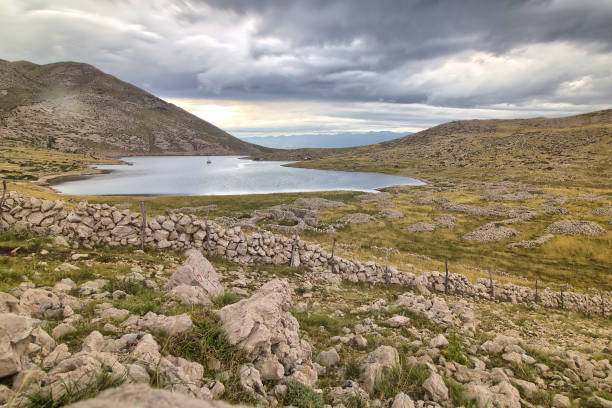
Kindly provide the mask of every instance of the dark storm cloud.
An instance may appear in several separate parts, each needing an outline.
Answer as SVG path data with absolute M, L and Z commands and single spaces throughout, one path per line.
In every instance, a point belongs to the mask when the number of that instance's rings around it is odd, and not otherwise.
M 576 106 L 578 111 L 609 104 L 612 98 L 612 1 L 526 0 L 419 0 L 107 0 L 23 0 L 0 3 L 0 36 L 9 40 L 0 42 L 0 58 L 32 60 L 41 63 L 62 60 L 83 60 L 162 96 L 246 100 L 306 100 L 352 102 L 418 103 L 443 107 L 477 107 Z

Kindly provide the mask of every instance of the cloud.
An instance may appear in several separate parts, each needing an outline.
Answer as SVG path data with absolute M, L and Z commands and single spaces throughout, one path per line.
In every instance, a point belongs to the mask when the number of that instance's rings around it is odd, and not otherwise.
M 419 111 L 430 119 L 439 119 L 434 111 L 470 110 L 476 116 L 481 109 L 522 114 L 563 106 L 562 111 L 585 112 L 609 104 L 612 98 L 612 43 L 611 39 L 612 3 L 606 0 L 497 0 L 378 0 L 284 0 L 23 0 L 0 2 L 0 58 L 12 60 L 25 59 L 40 63 L 68 60 L 87 62 L 165 98 L 241 101 L 266 104 L 300 115 L 296 103 L 312 114 L 313 125 L 326 126 L 324 118 L 312 106 L 326 106 L 336 119 L 348 112 L 354 115 L 346 127 L 370 117 L 377 126 L 383 125 L 364 110 L 342 110 L 346 106 L 369 106 L 403 115 L 415 106 L 431 106 L 437 109 Z M 415 121 L 407 127 L 417 128 Z

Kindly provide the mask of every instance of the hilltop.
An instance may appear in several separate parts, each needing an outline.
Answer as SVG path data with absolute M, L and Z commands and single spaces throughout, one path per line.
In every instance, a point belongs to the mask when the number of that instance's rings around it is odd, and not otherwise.
M 0 60 L 0 143 L 7 145 L 17 144 L 76 153 L 99 153 L 109 155 L 144 154 L 253 154 L 267 149 L 239 140 L 226 132 L 172 104 L 168 103 L 141 89 L 107 74 L 88 64 L 72 62 L 62 62 L 40 65 L 25 61 L 11 62 Z
M 302 155 L 310 155 L 311 160 L 295 165 L 302 167 L 355 171 L 372 171 L 392 174 L 420 176 L 429 180 L 472 179 L 495 181 L 509 180 L 545 184 L 550 183 L 555 184 L 610 187 L 610 179 L 604 175 L 612 169 L 612 109 L 574 116 L 550 119 L 544 118 L 501 120 L 474 120 L 449 122 L 399 139 L 367 146 L 329 151 L 303 151 Z M 277 157 L 279 152 L 271 154 Z

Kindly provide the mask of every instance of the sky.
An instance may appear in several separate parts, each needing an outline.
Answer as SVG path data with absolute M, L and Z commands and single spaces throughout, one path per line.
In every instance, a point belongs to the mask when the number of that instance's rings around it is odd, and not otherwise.
M 267 136 L 296 134 L 382 131 L 413 132 L 450 120 L 572 115 L 612 107 L 612 1 L 606 0 L 136 0 L 0 0 L 0 59 L 27 60 L 41 64 L 69 60 L 89 63 L 121 79 L 134 84 L 217 125 L 237 136 Z

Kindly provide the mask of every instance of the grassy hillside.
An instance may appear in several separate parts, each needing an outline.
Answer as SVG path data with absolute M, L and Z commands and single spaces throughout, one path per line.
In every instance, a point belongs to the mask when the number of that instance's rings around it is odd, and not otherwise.
M 509 120 L 475 120 L 450 122 L 395 140 L 368 146 L 338 150 L 334 152 L 302 151 L 303 156 L 311 155 L 311 159 L 294 166 L 352 171 L 368 171 L 422 177 L 428 180 L 437 181 L 452 179 L 471 179 L 495 181 L 508 180 L 542 184 L 605 187 L 612 187 L 610 172 L 612 168 L 612 109 L 575 116 L 553 119 L 540 118 Z
M 0 145 L 24 145 L 75 153 L 100 153 L 112 155 L 185 153 L 200 154 L 252 154 L 269 150 L 240 140 L 211 124 L 130 84 L 126 83 L 87 64 L 68 62 L 40 65 L 24 61 L 12 62 L 0 60 Z

